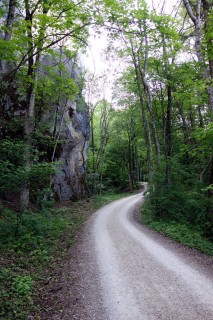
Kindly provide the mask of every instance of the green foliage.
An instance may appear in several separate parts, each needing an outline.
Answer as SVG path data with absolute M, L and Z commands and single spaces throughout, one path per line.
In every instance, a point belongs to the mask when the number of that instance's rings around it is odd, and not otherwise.
M 55 173 L 57 169 L 58 163 L 47 163 L 43 162 L 45 163 L 38 163 L 31 166 L 29 174 L 30 187 L 32 195 L 32 200 L 37 201 L 40 206 L 42 206 L 41 202 L 46 200 L 46 201 L 48 205 L 48 201 L 53 201 L 53 193 L 49 186 L 50 176 L 54 174 Z
M 127 195 L 110 193 L 102 196 L 94 197 L 88 201 L 83 200 L 76 203 L 71 203 L 69 207 L 55 209 L 57 208 L 36 212 L 24 212 L 18 238 L 14 236 L 16 225 L 16 214 L 12 211 L 2 206 L 0 210 L 0 252 L 4 259 L 0 262 L 4 264 L 0 271 L 0 319 L 5 320 L 20 320 L 27 319 L 31 312 L 36 312 L 35 297 L 38 294 L 37 289 L 38 281 L 44 277 L 46 269 L 54 264 L 59 257 L 64 257 L 68 248 L 73 244 L 76 233 L 90 211 L 93 211 L 101 206 Z M 63 240 L 61 244 L 60 239 Z
M 85 46 L 88 35 L 87 27 L 93 20 L 90 10 L 92 6 L 85 2 L 73 3 L 68 0 L 39 1 L 36 5 L 33 1 L 14 1 L 10 5 L 5 1 L 4 9 L 1 9 L 0 16 L 4 14 L 1 25 L 0 53 L 1 59 L 0 73 L 1 81 L 0 114 L 2 122 L 0 128 L 0 134 L 2 139 L 0 147 L 0 197 L 11 198 L 10 196 L 19 195 L 21 191 L 30 188 L 30 199 L 34 204 L 38 202 L 40 207 L 52 203 L 52 195 L 49 189 L 51 175 L 55 173 L 55 167 L 51 164 L 52 160 L 53 150 L 57 153 L 61 142 L 59 139 L 60 131 L 64 113 L 70 102 L 74 102 L 80 94 L 82 83 L 77 83 L 77 78 L 80 78 L 78 66 L 78 51 Z M 14 9 L 14 17 L 10 13 L 10 26 L 8 26 L 6 17 L 10 6 Z M 51 120 L 44 130 L 40 130 L 44 122 L 49 116 Z M 10 39 L 4 40 L 5 32 L 9 27 Z M 29 108 L 29 99 L 32 103 Z M 29 98 L 30 94 L 34 99 Z M 25 145 L 21 140 L 26 141 Z
M 105 192 L 101 195 L 94 195 L 93 198 L 94 204 L 96 209 L 101 207 L 105 205 L 110 203 L 110 202 L 118 200 L 126 196 L 130 195 L 130 193 L 126 193 L 122 192 L 123 193 L 116 192 L 112 190 L 110 191 L 112 192 L 107 191 Z
M 1 283 L 0 290 L 0 319 L 6 319 L 10 320 L 15 319 L 21 320 L 26 319 L 26 315 L 25 311 L 27 307 L 28 308 L 32 307 L 32 297 L 33 281 L 31 275 L 18 275 L 10 268 L 3 268 L 0 273 L 0 279 Z
M 16 193 L 20 191 L 22 183 L 26 178 L 28 174 L 24 169 L 23 166 L 24 154 L 26 150 L 26 145 L 22 141 L 16 140 L 7 139 L 0 141 L 0 193 L 3 194 L 9 191 L 16 190 Z
M 24 299 L 29 300 L 29 296 L 31 295 L 32 291 L 33 282 L 31 277 L 28 275 L 24 275 L 26 276 L 17 276 L 13 281 L 11 288 L 13 292 L 19 296 L 22 296 Z
M 21 166 L 23 162 L 24 152 L 25 154 L 26 146 L 24 142 L 22 141 L 14 139 L 14 140 L 7 138 L 8 139 L 1 140 L 0 143 L 0 159 L 3 161 L 8 161 L 17 166 Z
M 7 267 L 2 269 L 0 273 L 0 311 L 0 319 L 6 319 L 10 320 L 15 319 L 27 319 L 29 312 L 36 308 L 33 299 L 34 282 L 41 276 L 43 269 L 50 264 L 53 258 L 53 251 L 59 239 L 72 222 L 77 231 L 76 225 L 80 223 L 80 219 L 75 219 L 73 215 L 72 220 L 67 215 L 67 211 L 53 209 L 48 211 L 34 213 L 26 211 L 23 215 L 18 238 L 15 237 L 16 219 L 16 214 L 12 211 L 5 209 L 2 220 L 0 218 L 0 252 L 3 254 L 7 252 L 7 256 L 5 256 L 5 263 L 7 263 L 7 257 L 11 257 Z M 71 234 L 74 235 L 74 226 Z
M 151 219 L 146 216 L 147 212 L 144 212 L 145 217 L 145 221 L 147 221 L 148 226 L 161 233 L 191 248 L 194 248 L 199 250 L 209 255 L 213 255 L 213 244 L 204 237 L 202 235 L 199 229 L 197 229 L 193 228 L 189 225 L 178 223 L 175 221 L 149 220 Z
M 53 197 L 52 192 L 49 188 L 49 184 L 50 176 L 56 172 L 58 165 L 58 163 L 39 162 L 32 165 L 27 172 L 24 164 L 24 160 L 25 154 L 27 149 L 26 144 L 18 140 L 5 139 L 0 142 L 0 194 L 4 195 L 9 192 L 9 193 L 18 194 L 22 188 L 23 183 L 26 179 L 30 179 L 29 180 L 31 191 L 31 200 L 35 203 L 37 202 L 41 207 L 46 203 L 47 207 L 49 203 L 53 202 Z M 39 157 L 39 153 L 35 150 L 32 150 L 32 157 Z
M 42 71 L 39 75 L 37 83 L 37 99 L 44 97 L 48 104 L 53 103 L 57 101 L 61 103 L 66 99 L 72 101 L 74 100 L 78 93 L 79 89 L 75 80 L 71 77 L 75 74 L 71 75 L 66 66 L 67 58 L 63 52 L 56 52 L 51 53 L 53 54 L 48 56 L 48 60 L 49 64 L 43 66 Z M 44 62 L 45 65 L 45 59 Z
M 173 184 L 169 185 L 165 184 L 164 175 L 160 172 L 155 173 L 153 180 L 153 184 L 149 186 L 149 198 L 150 210 L 153 211 L 156 217 L 161 218 L 189 223 L 192 225 L 204 225 L 205 222 L 207 209 L 211 203 L 211 199 L 207 198 L 202 183 L 198 183 L 196 174 L 192 175 L 192 168 L 197 165 L 197 163 L 189 165 L 183 165 L 176 159 L 171 162 L 172 180 Z M 165 170 L 162 166 L 162 172 Z
M 12 164 L 8 161 L 0 161 L 0 185 L 0 190 L 1 194 L 2 194 L 7 191 L 16 190 L 16 192 L 19 192 L 21 189 L 22 184 L 25 179 L 26 179 L 27 175 L 26 171 L 22 168 L 18 168 Z
M 80 95 L 79 95 L 76 100 L 76 110 L 79 112 L 88 112 L 88 106 L 85 101 L 83 97 Z

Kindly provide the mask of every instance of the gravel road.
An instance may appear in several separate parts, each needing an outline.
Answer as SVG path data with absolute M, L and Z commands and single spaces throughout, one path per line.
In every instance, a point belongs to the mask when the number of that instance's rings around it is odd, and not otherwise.
M 132 210 L 144 201 L 141 193 L 112 203 L 97 211 L 86 223 L 80 236 L 77 240 L 72 252 L 73 258 L 69 263 L 71 282 L 70 278 L 64 279 L 69 289 L 69 296 L 66 310 L 62 313 L 60 319 L 95 320 L 154 320 L 158 319 L 167 320 L 213 320 L 213 291 L 212 258 L 185 247 L 142 226 L 133 217 Z

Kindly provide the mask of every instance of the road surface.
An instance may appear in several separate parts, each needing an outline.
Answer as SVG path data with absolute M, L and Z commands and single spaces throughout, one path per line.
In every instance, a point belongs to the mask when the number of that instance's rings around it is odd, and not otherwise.
M 61 319 L 96 320 L 154 320 L 158 319 L 167 320 L 213 320 L 213 286 L 211 265 L 209 262 L 211 258 L 184 247 L 169 240 L 160 241 L 154 232 L 149 231 L 133 220 L 132 215 L 133 208 L 143 201 L 143 194 L 138 194 L 114 202 L 97 211 L 89 223 L 87 221 L 85 234 L 81 238 L 76 251 L 78 256 L 74 271 L 72 267 L 74 260 L 70 265 L 73 280 L 70 286 L 70 293 L 75 287 L 75 292 L 71 294 L 76 296 L 76 301 L 72 300 L 70 310 L 66 310 Z M 208 261 L 208 267 L 205 266 L 205 256 Z

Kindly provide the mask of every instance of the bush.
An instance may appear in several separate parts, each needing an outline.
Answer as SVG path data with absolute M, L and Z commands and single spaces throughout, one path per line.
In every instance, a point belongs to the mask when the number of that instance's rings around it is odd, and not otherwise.
M 18 275 L 10 268 L 5 268 L 0 271 L 0 280 L 1 284 L 0 293 L 0 319 L 11 319 L 21 320 L 26 319 L 26 309 L 33 305 L 32 299 L 33 285 L 34 281 L 30 275 Z
M 50 178 L 57 170 L 59 163 L 51 163 L 47 162 L 35 163 L 30 166 L 27 170 L 24 163 L 24 159 L 26 152 L 26 145 L 22 141 L 16 140 L 5 139 L 0 142 L 0 196 L 9 199 L 13 199 L 15 195 L 19 194 L 25 182 L 29 180 L 30 194 L 30 199 L 33 203 L 38 205 L 40 209 L 47 207 L 52 207 L 54 203 L 53 194 L 50 188 Z M 38 150 L 31 150 L 32 161 L 38 159 L 39 155 Z
M 199 250 L 207 254 L 212 255 L 213 255 L 213 244 L 205 238 L 202 235 L 199 229 L 193 228 L 191 226 L 184 224 L 178 223 L 174 221 L 153 220 L 148 222 L 148 225 L 155 230 L 185 245 Z

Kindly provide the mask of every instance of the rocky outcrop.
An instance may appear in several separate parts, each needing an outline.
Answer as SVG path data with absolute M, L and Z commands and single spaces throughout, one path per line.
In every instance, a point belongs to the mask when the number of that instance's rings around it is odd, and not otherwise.
M 42 64 L 37 77 L 43 78 L 43 86 L 45 90 L 37 95 L 36 106 L 35 135 L 39 134 L 40 140 L 35 137 L 35 147 L 40 154 L 45 154 L 41 161 L 59 162 L 57 173 L 51 178 L 51 186 L 54 193 L 54 197 L 57 201 L 70 200 L 76 200 L 85 196 L 86 192 L 85 174 L 90 131 L 88 108 L 83 98 L 80 89 L 76 100 L 66 96 L 66 90 L 62 93 L 58 91 L 57 82 L 57 75 L 55 80 L 51 79 L 52 72 L 63 77 L 63 72 L 66 79 L 74 79 L 77 83 L 78 79 L 79 70 L 73 62 L 63 54 L 56 53 L 54 57 L 47 56 L 42 58 Z M 23 139 L 23 120 L 25 116 L 26 105 L 24 96 L 20 94 L 19 87 L 14 79 L 11 84 L 5 88 L 0 98 L 0 138 L 10 137 L 12 139 Z M 47 93 L 46 85 L 49 78 L 53 83 L 53 94 Z M 49 145 L 46 141 L 50 141 Z
M 58 173 L 54 176 L 52 180 L 52 184 L 56 200 L 60 200 L 78 199 L 84 197 L 86 192 L 85 182 L 86 164 L 88 148 L 89 138 L 89 119 L 88 112 L 80 112 L 76 110 L 76 103 L 71 103 L 73 104 L 68 105 L 64 114 L 60 137 L 63 142 L 60 155 L 57 160 L 61 162 Z
M 60 103 L 54 103 L 51 109 L 42 117 L 45 124 L 50 123 L 52 124 L 49 129 L 55 137 L 56 141 L 53 153 L 53 160 L 60 163 L 56 174 L 52 179 L 51 183 L 54 193 L 54 197 L 57 201 L 70 200 L 76 200 L 85 196 L 86 192 L 86 183 L 85 179 L 86 169 L 86 165 L 88 149 L 90 133 L 90 128 L 88 108 L 80 92 L 76 101 L 68 101 L 65 95 L 61 100 L 60 98 Z M 72 61 L 62 54 L 59 58 L 65 67 L 66 77 L 68 72 L 70 78 L 77 80 L 78 79 L 79 69 L 75 66 L 74 66 Z M 42 63 L 48 66 L 56 64 L 46 57 Z

